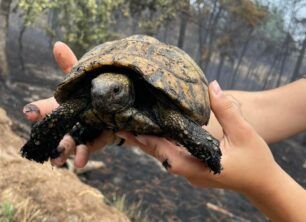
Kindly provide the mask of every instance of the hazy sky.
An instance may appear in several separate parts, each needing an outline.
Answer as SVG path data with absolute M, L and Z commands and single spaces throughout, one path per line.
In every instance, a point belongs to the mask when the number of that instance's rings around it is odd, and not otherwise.
M 287 10 L 287 16 L 290 16 L 290 8 L 292 8 L 292 5 L 290 3 L 293 1 L 291 0 L 259 0 L 264 4 L 269 4 L 269 3 L 279 7 L 283 9 L 288 9 L 284 11 L 286 12 Z M 299 7 L 296 7 L 296 13 L 299 18 L 306 18 L 306 0 L 300 0 L 298 4 L 296 5 Z
M 305 25 L 303 26 L 301 25 L 293 29 L 292 26 L 290 28 L 290 19 L 293 7 L 292 2 L 294 0 L 260 0 L 264 5 L 271 4 L 272 4 L 281 9 L 284 10 L 285 16 L 286 28 L 289 29 L 293 36 L 296 40 L 300 39 L 300 40 L 304 38 L 306 30 L 306 26 Z M 298 19 L 306 19 L 306 0 L 299 0 L 299 2 L 295 8 L 294 9 L 295 17 Z

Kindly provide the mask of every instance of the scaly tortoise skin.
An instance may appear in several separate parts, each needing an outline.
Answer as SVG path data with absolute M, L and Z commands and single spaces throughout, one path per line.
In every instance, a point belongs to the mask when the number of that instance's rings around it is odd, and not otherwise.
M 105 129 L 116 131 L 126 130 L 136 134 L 148 134 L 169 137 L 186 147 L 191 154 L 200 159 L 215 173 L 220 173 L 222 168 L 220 162 L 222 156 L 219 146 L 219 142 L 200 126 L 207 124 L 210 116 L 210 105 L 208 91 L 208 84 L 204 74 L 192 59 L 183 51 L 174 46 L 164 44 L 152 37 L 140 35 L 135 35 L 124 39 L 104 43 L 95 47 L 84 55 L 65 79 L 56 89 L 54 96 L 60 107 L 44 119 L 33 126 L 30 138 L 21 151 L 23 156 L 38 162 L 43 162 L 50 158 L 56 158 L 59 154 L 56 148 L 58 143 L 65 133 L 69 133 L 75 140 L 77 144 L 84 144 L 94 139 Z

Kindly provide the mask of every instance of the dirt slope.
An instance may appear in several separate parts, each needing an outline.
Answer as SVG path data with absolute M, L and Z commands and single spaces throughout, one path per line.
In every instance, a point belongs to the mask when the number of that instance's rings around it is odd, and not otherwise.
M 10 127 L 11 121 L 6 115 L 4 110 L 0 107 L 0 130 L 1 134 L 0 139 L 0 204 L 5 203 L 9 203 L 15 208 L 14 221 L 86 221 L 124 222 L 129 221 L 126 216 L 107 205 L 103 201 L 103 196 L 98 190 L 84 184 L 73 174 L 65 170 L 53 168 L 49 164 L 41 165 L 26 160 L 19 157 L 18 150 L 25 141 L 14 134 Z

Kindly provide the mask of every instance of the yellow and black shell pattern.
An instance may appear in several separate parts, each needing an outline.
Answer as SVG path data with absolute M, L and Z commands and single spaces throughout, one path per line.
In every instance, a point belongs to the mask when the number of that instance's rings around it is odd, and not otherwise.
M 163 43 L 152 37 L 143 35 L 135 35 L 119 40 L 107 42 L 97 46 L 85 54 L 74 67 L 62 83 L 58 85 L 54 95 L 56 99 L 60 104 L 70 99 L 75 86 L 81 82 L 84 75 L 90 75 L 104 66 L 123 68 L 132 70 L 141 75 L 144 80 L 157 89 L 165 93 L 183 113 L 196 122 L 200 124 L 207 124 L 210 114 L 210 106 L 208 90 L 208 82 L 203 72 L 188 54 L 176 47 Z

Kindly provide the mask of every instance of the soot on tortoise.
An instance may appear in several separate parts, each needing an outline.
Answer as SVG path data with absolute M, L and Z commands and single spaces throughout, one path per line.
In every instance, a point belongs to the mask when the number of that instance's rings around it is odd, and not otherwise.
M 197 65 L 185 52 L 174 46 L 168 45 L 148 36 L 135 35 L 124 39 L 104 43 L 97 46 L 84 55 L 66 78 L 55 90 L 54 97 L 60 105 L 56 110 L 33 126 L 29 140 L 21 150 L 22 156 L 41 163 L 49 159 L 59 156 L 57 149 L 58 143 L 67 132 L 73 137 L 77 144 L 84 144 L 94 139 L 104 130 L 125 130 L 137 134 L 144 134 L 170 137 L 185 147 L 191 154 L 200 159 L 215 173 L 221 173 L 221 153 L 218 140 L 201 127 L 207 124 L 210 117 L 210 104 L 208 92 L 208 83 L 203 72 Z

